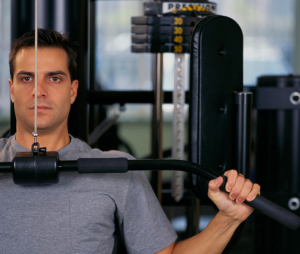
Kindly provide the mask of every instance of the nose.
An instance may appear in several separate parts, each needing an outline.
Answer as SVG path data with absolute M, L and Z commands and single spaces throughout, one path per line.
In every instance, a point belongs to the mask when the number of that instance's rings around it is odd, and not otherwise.
M 47 97 L 47 93 L 46 84 L 43 79 L 38 78 L 37 85 L 37 97 L 40 98 Z M 33 86 L 32 95 L 35 96 L 35 86 Z

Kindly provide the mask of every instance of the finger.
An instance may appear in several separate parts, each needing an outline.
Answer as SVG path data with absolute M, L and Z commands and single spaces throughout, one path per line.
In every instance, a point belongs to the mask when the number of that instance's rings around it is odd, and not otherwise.
M 227 178 L 227 182 L 225 187 L 228 193 L 229 192 L 230 192 L 235 184 L 237 176 L 238 176 L 238 174 L 236 170 L 228 170 L 230 171 L 226 171 L 224 174 Z
M 229 192 L 229 197 L 231 200 L 235 200 L 240 194 L 244 185 L 245 180 L 243 175 L 241 174 L 239 174 L 236 179 L 235 184 L 232 189 L 230 193 Z
M 260 185 L 259 185 L 255 183 L 254 185 L 253 183 L 252 191 L 249 193 L 247 197 L 247 201 L 249 202 L 253 201 L 256 197 L 258 195 L 260 195 Z
M 223 179 L 221 176 L 215 179 L 210 181 L 208 187 L 209 185 L 209 190 L 215 192 L 221 191 L 219 189 L 219 188 L 222 184 L 223 183 Z
M 244 184 L 242 189 L 239 195 L 236 200 L 237 203 L 241 203 L 244 202 L 249 195 L 252 190 L 253 185 L 251 181 L 248 179 L 247 178 L 244 182 Z

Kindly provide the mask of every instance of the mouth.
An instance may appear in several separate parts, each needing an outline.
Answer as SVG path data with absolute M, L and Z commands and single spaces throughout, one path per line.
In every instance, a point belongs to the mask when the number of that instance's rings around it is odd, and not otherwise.
M 52 109 L 46 106 L 42 105 L 38 106 L 40 105 L 37 106 L 37 111 L 44 111 Z M 35 108 L 36 107 L 31 107 L 30 110 L 34 110 Z

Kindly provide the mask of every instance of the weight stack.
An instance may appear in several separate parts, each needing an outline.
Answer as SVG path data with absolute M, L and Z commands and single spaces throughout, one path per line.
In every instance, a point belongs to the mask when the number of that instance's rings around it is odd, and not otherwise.
M 216 12 L 216 4 L 209 2 L 206 0 L 194 0 L 190 1 L 186 0 L 182 0 L 172 1 L 165 0 L 161 1 L 144 2 L 144 16 L 133 17 L 131 22 L 132 26 L 131 30 L 132 34 L 132 44 L 131 51 L 137 53 L 190 53 L 190 46 L 191 36 L 195 26 L 203 17 L 215 14 Z
M 258 78 L 256 94 L 254 92 L 254 105 L 256 96 L 257 102 L 257 120 L 255 162 L 255 181 L 263 186 L 260 193 L 265 197 L 296 214 L 300 217 L 300 108 L 300 76 L 288 75 L 290 76 L 263 76 Z M 254 234 L 254 253 L 273 254 L 296 253 L 300 253 L 299 241 L 300 237 L 300 230 L 293 231 L 258 213 L 255 214 L 254 225 L 255 229 Z

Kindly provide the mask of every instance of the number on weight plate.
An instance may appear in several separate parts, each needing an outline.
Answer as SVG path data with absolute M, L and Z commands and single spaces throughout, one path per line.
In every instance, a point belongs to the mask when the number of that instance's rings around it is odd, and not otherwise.
M 174 27 L 174 34 L 182 34 L 183 32 L 183 31 L 182 27 Z
M 184 48 L 180 45 L 175 45 L 174 48 L 174 53 L 182 53 L 183 49 Z
M 181 36 L 175 36 L 173 41 L 176 43 L 182 43 L 183 41 L 183 37 Z
M 174 24 L 177 25 L 182 25 L 183 23 L 183 19 L 179 17 L 174 17 Z

